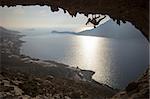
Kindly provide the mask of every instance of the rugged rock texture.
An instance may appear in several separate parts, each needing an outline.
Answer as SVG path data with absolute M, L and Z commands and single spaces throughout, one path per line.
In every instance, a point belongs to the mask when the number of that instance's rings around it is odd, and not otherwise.
M 149 99 L 149 69 L 147 69 L 145 73 L 136 81 L 129 83 L 127 87 L 122 91 L 118 93 L 114 96 L 113 95 L 113 99 Z
M 0 5 L 3 6 L 12 6 L 21 5 L 25 6 L 34 5 L 38 5 L 45 6 L 43 5 L 51 6 L 51 10 L 54 11 L 58 11 L 59 9 L 57 8 L 63 8 L 65 13 L 67 11 L 71 14 L 69 15 L 76 16 L 77 12 L 85 14 L 86 16 L 89 14 L 108 14 L 112 19 L 117 20 L 118 25 L 122 19 L 123 22 L 128 21 L 129 21 L 142 31 L 143 35 L 148 39 L 149 39 L 149 0 L 0 0 Z
M 66 79 L 62 78 L 56 78 L 52 76 L 37 77 L 37 76 L 30 75 L 16 71 L 2 68 L 2 70 L 0 73 L 0 99 L 81 99 L 85 98 L 92 99 L 100 99 L 106 97 L 111 97 L 115 92 L 114 93 L 110 91 L 107 92 L 106 90 L 101 87 L 93 85 L 87 82 L 78 81 L 76 82 L 73 80 Z

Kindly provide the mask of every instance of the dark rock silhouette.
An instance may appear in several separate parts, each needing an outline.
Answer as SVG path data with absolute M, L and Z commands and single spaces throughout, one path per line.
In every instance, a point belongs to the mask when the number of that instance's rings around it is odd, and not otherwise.
M 145 71 L 146 72 L 142 74 L 140 78 L 135 81 L 132 82 L 128 84 L 128 86 L 123 90 L 119 92 L 111 98 L 114 99 L 149 99 L 149 68 Z
M 71 0 L 1 0 L 0 6 L 5 6 L 5 5 L 9 7 L 12 6 L 21 5 L 25 6 L 34 5 L 38 5 L 42 6 L 46 5 L 48 6 L 52 6 L 52 11 L 58 11 L 58 8 L 60 8 L 64 9 L 65 13 L 67 10 L 71 16 L 76 16 L 77 13 L 81 13 L 87 16 L 90 14 L 96 14 L 109 15 L 112 19 L 117 20 L 117 23 L 120 24 L 120 21 L 126 22 L 124 21 L 130 21 L 136 27 L 141 30 L 143 35 L 149 40 L 149 0 L 110 0 Z

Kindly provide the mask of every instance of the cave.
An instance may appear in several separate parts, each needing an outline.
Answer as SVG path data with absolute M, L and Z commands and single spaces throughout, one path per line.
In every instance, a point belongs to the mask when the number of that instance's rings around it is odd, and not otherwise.
M 81 13 L 85 15 L 86 16 L 88 16 L 88 14 L 98 14 L 109 15 L 113 20 L 117 20 L 118 24 L 121 21 L 128 21 L 132 23 L 135 27 L 139 29 L 146 38 L 148 41 L 149 39 L 149 0 L 110 0 L 85 0 L 87 1 L 83 0 L 1 0 L 0 2 L 0 6 L 9 6 L 7 7 L 19 5 L 25 6 L 38 5 L 42 6 L 47 5 L 45 6 L 50 6 L 52 11 L 56 11 L 60 10 L 57 8 L 60 8 L 64 10 L 69 12 L 71 16 L 76 16 L 77 13 Z

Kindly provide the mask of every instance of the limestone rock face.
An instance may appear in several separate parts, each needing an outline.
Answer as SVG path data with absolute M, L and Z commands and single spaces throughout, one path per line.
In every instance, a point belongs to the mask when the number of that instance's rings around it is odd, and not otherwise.
M 114 96 L 112 97 L 115 99 L 121 99 L 119 98 L 124 99 L 149 99 L 149 71 L 147 68 L 147 71 L 136 81 L 129 83 L 127 87 L 122 91 L 118 93 Z

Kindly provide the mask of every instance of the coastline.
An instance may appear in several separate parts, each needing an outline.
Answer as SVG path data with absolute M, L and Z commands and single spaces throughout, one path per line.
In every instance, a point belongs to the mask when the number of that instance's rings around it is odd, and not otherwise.
M 149 95 L 149 69 L 147 69 L 145 73 L 143 73 L 139 79 L 128 84 L 129 85 L 122 90 L 118 90 L 111 87 L 107 85 L 100 83 L 99 83 L 92 79 L 92 77 L 95 72 L 88 70 L 83 70 L 79 68 L 71 67 L 62 63 L 60 63 L 53 61 L 47 60 L 43 60 L 32 58 L 28 56 L 22 55 L 19 54 L 20 47 L 23 42 L 20 39 L 22 36 L 13 33 L 13 35 L 6 30 L 4 31 L 3 32 L 0 26 L 0 33 L 4 33 L 0 37 L 2 41 L 0 42 L 1 54 L 0 83 L 0 98 L 15 99 L 63 99 L 78 99 L 82 98 L 93 99 L 113 98 L 111 99 L 122 98 L 144 98 L 148 99 Z M 4 35 L 5 33 L 8 35 Z
M 17 98 L 21 97 L 25 98 L 26 96 L 31 98 L 44 97 L 51 98 L 55 96 L 56 95 L 62 97 L 69 97 L 65 99 L 76 98 L 76 97 L 80 98 L 99 98 L 110 97 L 114 95 L 117 91 L 107 85 L 101 84 L 93 80 L 92 77 L 95 72 L 88 70 L 82 70 L 79 68 L 71 67 L 67 65 L 60 63 L 55 62 L 55 61 L 35 59 L 28 56 L 22 55 L 21 56 L 19 51 L 22 43 L 24 42 L 19 39 L 23 36 L 17 34 L 19 33 L 18 32 L 11 34 L 11 30 L 3 29 L 1 26 L 0 30 L 3 35 L 1 36 L 2 40 L 0 47 L 1 47 L 1 68 L 0 79 L 1 87 L 4 89 L 0 91 L 0 97 L 3 98 L 9 98 L 9 97 L 13 98 L 17 97 Z M 53 86 L 53 88 L 47 88 L 50 86 L 44 87 L 43 83 L 49 78 L 49 77 L 53 79 L 54 81 L 53 83 L 51 79 L 49 80 Z M 35 92 L 35 88 L 39 89 L 50 90 L 49 92 L 45 92 L 40 90 L 40 92 Z M 40 86 L 36 85 L 37 81 L 34 80 L 38 78 L 43 82 L 39 84 L 42 86 Z M 20 84 L 16 85 L 12 83 L 15 79 L 16 82 L 21 82 Z M 67 91 L 57 91 L 60 90 L 56 88 L 59 86 L 62 90 L 69 90 Z M 57 82 L 62 82 L 67 84 L 63 85 L 65 84 L 54 84 Z M 53 94 L 51 94 L 51 90 L 55 92 L 57 92 Z M 21 79 L 20 80 L 20 75 L 23 78 Z M 50 84 L 47 81 L 46 84 Z M 70 84 L 70 86 L 67 85 Z M 30 93 L 27 92 L 30 91 Z M 20 86 L 21 83 L 21 88 Z M 50 94 L 48 95 L 45 94 Z

